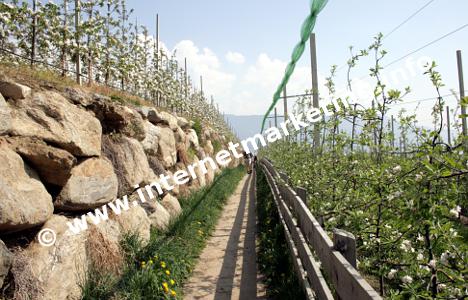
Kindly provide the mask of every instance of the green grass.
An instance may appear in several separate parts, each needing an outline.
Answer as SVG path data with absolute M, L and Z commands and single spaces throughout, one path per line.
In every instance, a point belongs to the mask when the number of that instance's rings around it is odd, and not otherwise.
M 194 122 L 193 126 L 192 127 L 195 131 L 197 135 L 199 141 L 203 140 L 202 139 L 202 126 L 201 121 L 197 118 L 193 120 Z
M 285 237 L 283 228 L 269 187 L 264 173 L 259 168 L 257 172 L 257 205 L 258 227 L 258 236 L 259 244 L 258 261 L 260 269 L 265 278 L 265 282 L 267 286 L 268 297 L 271 299 L 306 299 L 305 295 L 295 274 L 288 246 Z
M 210 234 L 214 228 L 227 199 L 234 191 L 240 180 L 244 176 L 245 172 L 242 167 L 232 169 L 226 169 L 217 177 L 212 185 L 193 194 L 186 199 L 179 200 L 184 212 L 174 221 L 167 232 L 153 231 L 149 243 L 146 247 L 142 247 L 138 239 L 133 236 L 127 236 L 122 243 L 126 258 L 126 266 L 121 277 L 117 278 L 112 276 L 94 275 L 98 272 L 91 271 L 87 282 L 83 288 L 83 299 L 176 299 L 182 299 L 181 290 L 185 281 L 189 277 L 198 257 L 203 249 Z M 168 292 L 164 291 L 164 283 L 167 284 Z M 171 290 L 175 292 L 176 296 L 171 296 Z

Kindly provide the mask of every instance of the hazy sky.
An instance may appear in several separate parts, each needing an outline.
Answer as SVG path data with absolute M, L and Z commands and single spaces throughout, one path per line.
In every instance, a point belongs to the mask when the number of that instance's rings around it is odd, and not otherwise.
M 197 1 L 181 0 L 152 1 L 130 0 L 127 4 L 135 9 L 133 17 L 138 17 L 138 22 L 146 24 L 151 33 L 155 32 L 155 13 L 160 14 L 160 39 L 171 51 L 176 48 L 180 59 L 187 57 L 189 64 L 189 71 L 193 78 L 203 75 L 205 92 L 213 95 L 223 111 L 243 115 L 264 113 L 280 80 L 293 48 L 298 41 L 300 27 L 309 10 L 309 0 L 280 1 L 276 0 L 238 0 L 234 1 L 204 0 Z M 362 0 L 358 1 L 330 0 L 326 8 L 319 17 L 315 30 L 317 36 L 319 75 L 322 79 L 327 76 L 331 65 L 344 65 L 349 57 L 349 45 L 359 49 L 368 46 L 377 32 L 388 33 L 430 0 Z M 384 65 L 468 23 L 466 16 L 468 9 L 468 0 L 434 0 L 429 6 L 384 41 L 384 45 L 389 53 Z M 464 51 L 466 79 L 468 83 L 468 26 L 464 29 L 413 55 L 412 59 L 416 62 L 422 57 L 430 57 L 438 62 L 446 86 L 441 93 L 448 94 L 452 88 L 458 90 L 455 50 Z M 412 101 L 436 96 L 427 78 L 422 75 L 422 69 L 414 67 L 414 74 L 404 60 L 388 68 L 388 78 L 392 79 L 391 73 L 402 69 L 408 76 L 396 76 L 400 83 L 392 82 L 392 86 L 399 88 L 410 85 L 414 91 L 405 101 Z M 301 93 L 311 86 L 309 50 L 308 46 L 287 89 L 289 94 Z M 419 119 L 423 122 L 430 120 L 430 106 L 436 100 L 422 102 L 417 110 Z M 371 60 L 362 61 L 362 67 L 352 72 L 352 78 L 366 76 Z M 346 67 L 338 73 L 336 83 L 339 89 L 346 81 Z M 447 97 L 448 105 L 455 106 L 455 97 Z M 411 111 L 415 109 L 416 103 L 397 107 L 404 107 Z M 363 96 L 362 104 L 369 103 Z M 367 78 L 368 85 L 373 83 Z

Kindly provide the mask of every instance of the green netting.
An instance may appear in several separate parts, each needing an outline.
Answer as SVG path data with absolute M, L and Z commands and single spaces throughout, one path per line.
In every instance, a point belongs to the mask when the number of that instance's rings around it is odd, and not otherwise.
M 281 93 L 287 84 L 290 78 L 294 71 L 296 64 L 304 52 L 305 46 L 315 25 L 318 15 L 327 4 L 328 0 L 311 0 L 311 6 L 310 13 L 303 23 L 301 30 L 301 40 L 295 47 L 292 54 L 290 63 L 287 65 L 284 76 L 273 97 L 273 100 L 264 117 L 262 123 L 261 132 L 263 132 L 265 122 L 268 116 L 275 106 L 279 99 Z

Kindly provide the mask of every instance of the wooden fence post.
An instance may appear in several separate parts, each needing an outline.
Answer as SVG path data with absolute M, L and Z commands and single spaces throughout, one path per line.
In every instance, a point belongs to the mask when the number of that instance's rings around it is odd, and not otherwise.
M 276 128 L 278 127 L 277 116 L 277 109 L 275 106 L 274 111 L 274 123 Z
M 357 267 L 356 258 L 356 241 L 354 235 L 344 230 L 338 229 L 333 229 L 333 238 L 334 250 L 339 251 L 351 265 L 355 268 Z
M 310 45 L 311 61 L 312 83 L 313 105 L 314 108 L 319 108 L 319 99 L 318 82 L 317 59 L 316 38 L 313 32 L 310 36 Z M 320 136 L 319 125 L 314 123 L 313 146 L 316 151 L 320 144 Z
M 280 178 L 284 181 L 289 185 L 289 178 L 287 174 L 283 172 L 279 172 Z
M 295 189 L 296 193 L 304 203 L 308 208 L 307 190 L 304 188 L 300 187 L 296 187 Z
M 464 101 L 462 101 L 465 96 L 464 78 L 463 74 L 463 70 L 462 55 L 461 50 L 458 50 L 457 53 L 458 76 L 459 80 L 460 98 L 461 105 L 462 123 L 462 133 L 465 139 L 468 135 L 467 128 L 467 121 L 465 116 L 466 114 L 466 107 L 462 102 Z M 468 141 L 465 141 L 465 148 L 468 149 Z
M 451 145 L 451 132 L 450 125 L 451 127 L 450 118 L 450 111 L 449 106 L 446 106 L 446 110 L 447 124 L 447 142 L 450 147 Z

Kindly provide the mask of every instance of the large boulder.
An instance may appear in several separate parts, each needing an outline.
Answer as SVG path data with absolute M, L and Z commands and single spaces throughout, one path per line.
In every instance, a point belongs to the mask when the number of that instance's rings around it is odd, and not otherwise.
M 92 110 L 100 121 L 105 134 L 118 133 L 134 138 L 140 141 L 145 140 L 145 127 L 143 119 L 137 111 L 125 106 L 109 101 L 96 101 L 87 108 Z
M 156 110 L 151 110 L 148 116 L 148 120 L 154 124 L 157 125 L 166 125 L 173 130 L 177 130 L 178 126 L 178 121 L 177 117 L 176 117 L 171 114 L 164 111 L 157 112 Z
M 17 83 L 13 81 L 12 80 L 2 76 L 0 80 L 0 94 L 1 94 L 6 98 L 12 99 L 14 100 L 23 99 L 31 95 L 31 89 L 28 87 Z
M 196 151 L 198 152 L 200 147 L 199 146 L 199 142 L 197 134 L 195 130 L 194 129 L 190 129 L 187 131 L 186 138 L 186 143 L 188 144 L 187 148 L 191 147 Z
M 118 187 L 118 180 L 111 163 L 106 158 L 91 158 L 82 162 L 71 171 L 71 176 L 55 201 L 55 207 L 65 210 L 85 210 L 95 208 L 111 201 L 117 197 Z
M 157 201 L 150 200 L 152 201 L 147 201 L 146 203 L 142 204 L 142 206 L 145 210 L 148 216 L 152 226 L 160 230 L 166 230 L 170 222 L 171 216 L 167 210 Z
M 179 216 L 182 211 L 179 201 L 173 196 L 169 194 L 168 194 L 162 199 L 161 203 L 163 207 L 167 210 L 171 217 L 172 218 Z
M 176 142 L 176 143 L 180 143 L 184 144 L 185 147 L 186 143 L 186 139 L 187 139 L 185 132 L 179 127 L 178 126 L 176 130 L 174 130 L 174 135 Z
M 123 255 L 120 243 L 122 239 L 121 228 L 117 221 L 109 219 L 96 225 L 94 224 L 90 225 L 87 231 L 86 250 L 87 257 L 93 272 L 100 272 L 106 274 L 113 274 L 117 275 L 121 273 L 123 262 Z
M 7 147 L 5 142 L 0 141 L 0 232 L 12 232 L 36 226 L 44 223 L 53 214 L 53 208 L 52 199 L 34 171 L 24 163 L 21 157 L 11 149 Z
M 8 274 L 12 264 L 13 260 L 13 254 L 9 251 L 4 243 L 0 239 L 0 288 L 3 286 L 4 280 Z
M 123 136 L 103 136 L 103 153 L 112 163 L 119 182 L 119 194 L 123 195 L 133 190 L 137 184 L 151 182 L 155 177 L 154 172 L 150 169 L 148 161 L 142 146 L 137 140 Z
M 218 167 L 215 171 L 209 164 L 207 167 L 207 174 L 205 174 L 206 176 L 206 184 L 209 185 L 214 181 L 215 173 L 216 170 L 220 170 L 219 169 Z
M 194 171 L 196 175 L 196 180 L 198 183 L 199 184 L 195 186 L 198 188 L 202 188 L 206 186 L 206 182 L 205 173 L 204 175 L 201 169 L 198 165 L 194 168 Z M 196 155 L 194 161 L 197 162 L 199 161 L 198 157 Z
M 182 117 L 177 117 L 178 123 L 177 123 L 179 127 L 185 130 L 190 128 L 190 124 L 188 120 Z
M 95 99 L 87 92 L 82 89 L 83 88 L 71 87 L 66 87 L 64 93 L 65 96 L 69 99 L 75 104 L 80 105 L 84 107 L 87 107 L 94 103 Z
M 53 215 L 44 225 L 43 227 L 54 231 L 56 235 L 56 240 L 54 245 L 48 247 L 42 245 L 35 239 L 25 250 L 16 252 L 13 264 L 12 271 L 15 282 L 15 299 L 32 299 L 45 300 L 68 299 L 81 299 L 81 287 L 85 282 L 88 266 L 88 262 L 86 254 L 86 242 L 87 238 L 86 234 L 74 234 L 70 232 L 67 225 L 68 220 L 65 216 Z M 51 234 L 42 236 L 48 239 L 52 238 Z
M 156 109 L 152 107 L 142 106 L 140 106 L 136 108 L 136 111 L 141 115 L 143 119 L 148 120 L 151 118 L 152 119 L 157 113 Z
M 160 132 L 160 128 L 154 125 L 150 122 L 149 121 L 145 121 L 145 138 L 141 143 L 146 153 L 150 155 L 156 155 L 158 151 L 159 137 L 161 133 Z
M 204 149 L 206 153 L 206 155 L 210 156 L 210 155 L 214 154 L 214 148 L 212 144 L 211 140 L 207 140 L 205 144 Z
M 64 97 L 57 93 L 49 91 L 35 93 L 32 97 L 14 101 L 11 112 L 12 120 L 10 132 L 11 136 L 16 136 L 37 137 L 51 144 L 57 145 L 62 148 L 77 156 L 99 156 L 101 149 L 101 126 L 98 120 L 88 112 L 79 108 L 67 101 Z
M 7 133 L 10 128 L 11 124 L 11 121 L 10 108 L 5 100 L 1 94 L 0 95 L 0 135 L 3 134 Z
M 144 208 L 139 205 L 134 205 L 131 202 L 131 207 L 129 210 L 122 212 L 120 215 L 112 217 L 119 223 L 121 229 L 121 233 L 125 235 L 137 235 L 140 239 L 143 245 L 147 245 L 150 238 L 150 234 L 151 222 L 147 215 Z
M 165 169 L 163 165 L 156 156 L 148 155 L 148 162 L 150 167 L 156 176 L 158 176 L 165 173 Z
M 176 164 L 177 160 L 177 154 L 176 143 L 175 138 L 173 132 L 170 128 L 164 127 L 159 127 L 160 131 L 158 153 L 158 157 L 163 166 L 167 169 L 171 167 Z
M 36 138 L 28 137 L 13 137 L 8 139 L 8 141 L 13 149 L 25 159 L 38 173 L 43 182 L 59 186 L 64 186 L 70 176 L 71 170 L 78 160 L 70 153 L 68 151 L 50 146 L 43 141 Z

